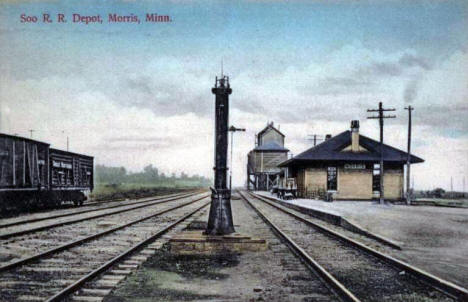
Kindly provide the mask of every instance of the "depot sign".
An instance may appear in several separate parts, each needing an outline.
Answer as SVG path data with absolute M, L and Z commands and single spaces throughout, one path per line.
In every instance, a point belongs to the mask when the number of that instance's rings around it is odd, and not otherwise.
M 366 168 L 365 164 L 345 164 L 344 167 L 344 169 L 355 170 L 362 170 L 366 169 Z

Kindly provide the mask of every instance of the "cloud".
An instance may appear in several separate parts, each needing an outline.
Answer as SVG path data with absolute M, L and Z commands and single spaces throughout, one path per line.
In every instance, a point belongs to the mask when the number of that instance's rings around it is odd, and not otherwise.
M 467 54 L 459 51 L 442 61 L 418 55 L 409 50 L 390 55 L 383 55 L 379 52 L 373 53 L 369 50 L 359 50 L 357 45 L 343 49 L 358 54 L 357 57 L 372 57 L 372 61 L 363 63 L 359 60 L 343 66 L 343 54 L 332 55 L 326 63 L 320 64 L 313 62 L 300 68 L 291 67 L 273 75 L 263 75 L 259 81 L 247 70 L 233 82 L 234 92 L 231 98 L 234 108 L 246 113 L 260 115 L 262 122 L 274 120 L 280 123 L 301 124 L 340 122 L 347 127 L 350 120 L 355 119 L 365 120 L 367 116 L 366 109 L 376 107 L 378 102 L 382 101 L 385 107 L 396 108 L 397 119 L 387 122 L 404 128 L 407 123 L 407 113 L 403 110 L 410 102 L 415 108 L 413 115 L 413 124 L 431 128 L 434 134 L 449 137 L 466 137 L 468 133 L 468 124 L 466 120 L 466 104 L 468 97 L 468 88 L 465 81 L 467 76 L 468 64 Z M 382 69 L 386 70 L 383 75 L 377 71 Z
M 432 65 L 428 62 L 426 58 L 419 56 L 413 55 L 408 53 L 404 53 L 399 59 L 390 61 L 375 61 L 368 65 L 361 68 L 358 73 L 368 74 L 369 75 L 383 77 L 396 77 L 401 76 L 415 68 L 427 71 L 431 69 Z
M 418 92 L 419 80 L 420 79 L 413 79 L 409 81 L 404 90 L 404 99 L 405 103 L 412 103 L 416 97 Z
M 136 78 L 129 78 L 125 79 L 126 81 L 127 86 L 129 89 L 139 91 L 143 93 L 144 95 L 149 96 L 153 93 L 153 91 L 151 87 L 151 79 L 147 76 L 140 76 Z
M 345 95 L 357 91 L 361 91 L 365 90 L 369 91 L 373 89 L 374 83 L 369 79 L 365 79 L 361 77 L 345 76 L 332 76 L 321 79 L 318 79 L 315 86 L 316 94 L 321 95 Z M 309 87 L 304 87 L 304 89 L 308 90 L 312 89 Z
M 24 52 L 17 55 L 11 52 L 3 67 L 0 84 L 1 122 L 2 129 L 27 135 L 26 129 L 36 129 L 35 138 L 51 142 L 55 147 L 64 148 L 66 142 L 62 130 L 70 135 L 72 150 L 94 155 L 98 163 L 126 166 L 130 170 L 137 170 L 150 163 L 169 173 L 182 170 L 211 177 L 213 172 L 213 118 L 214 96 L 211 92 L 214 78 L 213 58 L 200 58 L 175 54 L 134 55 L 129 53 L 121 57 L 114 53 L 104 56 L 96 55 L 91 51 L 84 56 L 74 55 L 57 63 L 57 54 L 38 49 L 37 57 L 31 58 Z M 373 108 L 382 100 L 385 106 L 397 108 L 397 119 L 386 122 L 386 142 L 405 149 L 407 114 L 403 109 L 409 102 L 415 107 L 414 118 L 415 140 L 424 144 L 415 144 L 415 153 L 426 159 L 425 168 L 417 176 L 425 186 L 429 183 L 432 169 L 458 169 L 457 164 L 466 158 L 468 125 L 466 121 L 468 93 L 466 73 L 468 66 L 467 54 L 459 51 L 443 59 L 420 55 L 411 48 L 385 53 L 355 43 L 343 47 L 318 60 L 305 61 L 301 64 L 282 56 L 280 64 L 275 57 L 266 55 L 258 59 L 249 52 L 239 55 L 240 59 L 232 69 L 231 124 L 247 128 L 247 132 L 235 135 L 235 184 L 241 184 L 245 178 L 245 160 L 247 152 L 254 147 L 254 135 L 263 128 L 269 119 L 281 124 L 281 129 L 286 135 L 286 147 L 296 154 L 311 146 L 307 134 L 336 134 L 349 128 L 349 120 L 360 119 L 363 132 L 374 138 L 378 138 L 378 127 L 376 121 L 366 122 L 367 108 Z M 442 151 L 434 151 L 442 141 L 444 152 L 450 153 L 450 157 L 442 157 Z
M 466 118 L 468 115 L 468 104 L 458 104 L 453 106 L 435 105 L 416 107 L 415 111 L 413 111 L 413 115 L 415 122 L 421 125 L 425 125 L 431 128 L 433 132 L 434 132 L 441 136 L 450 137 L 448 138 L 460 137 L 466 140 L 468 136 L 468 123 Z
M 369 65 L 371 66 L 366 67 L 368 73 L 374 75 L 382 77 L 390 76 L 393 77 L 399 76 L 403 73 L 403 69 L 404 70 L 400 64 L 391 63 L 383 62 L 376 62 Z
M 192 113 L 165 116 L 157 115 L 149 109 L 134 106 L 126 107 L 116 102 L 101 92 L 77 92 L 82 89 L 80 83 L 71 84 L 67 78 L 45 78 L 41 80 L 20 81 L 4 77 L 0 83 L 0 109 L 2 113 L 1 126 L 2 132 L 17 133 L 21 136 L 29 137 L 28 129 L 35 129 L 34 138 L 51 143 L 52 147 L 66 149 L 66 136 L 70 137 L 70 150 L 94 156 L 97 164 L 123 166 L 132 171 L 140 170 L 146 165 L 151 163 L 167 173 L 184 171 L 190 174 L 200 174 L 211 177 L 213 167 L 209 160 L 213 159 L 211 146 L 212 134 L 211 120 L 200 117 Z M 16 102 L 4 101 L 13 99 Z
M 366 80 L 360 80 L 355 78 L 343 77 L 328 77 L 324 79 L 322 79 L 320 84 L 323 85 L 330 85 L 348 87 L 359 87 L 367 85 L 369 85 L 370 82 Z
M 103 150 L 108 149 L 123 150 L 134 151 L 143 148 L 159 149 L 164 150 L 172 148 L 175 146 L 184 146 L 184 139 L 180 137 L 169 137 L 165 135 L 161 135 L 157 137 L 153 136 L 146 136 L 141 134 L 137 136 L 111 136 L 103 138 L 103 142 L 101 146 Z
M 14 4 L 31 3 L 39 3 L 37 2 L 44 3 L 55 3 L 59 1 L 57 0 L 3 0 L 4 3 L 9 4 Z
M 212 111 L 212 103 L 211 99 L 212 95 L 209 87 L 212 81 L 198 68 L 192 68 L 191 64 L 184 64 L 173 57 L 160 57 L 151 61 L 139 70 L 133 69 L 129 72 L 125 73 L 117 73 L 115 80 L 118 89 L 110 89 L 110 84 L 106 89 L 105 93 L 112 99 L 121 105 L 127 107 L 136 106 L 134 107 L 149 109 L 156 115 L 161 116 L 167 116 L 191 113 L 205 117 L 209 115 Z
M 411 54 L 405 54 L 399 59 L 398 63 L 402 66 L 413 67 L 419 67 L 425 70 L 429 70 L 433 67 L 432 66 L 427 60 L 427 59 L 423 57 L 419 57 Z

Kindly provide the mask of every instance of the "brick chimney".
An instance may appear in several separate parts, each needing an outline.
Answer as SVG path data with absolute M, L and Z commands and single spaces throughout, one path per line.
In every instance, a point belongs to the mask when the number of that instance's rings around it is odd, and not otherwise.
M 351 121 L 351 151 L 354 152 L 359 152 L 359 120 L 355 120 Z

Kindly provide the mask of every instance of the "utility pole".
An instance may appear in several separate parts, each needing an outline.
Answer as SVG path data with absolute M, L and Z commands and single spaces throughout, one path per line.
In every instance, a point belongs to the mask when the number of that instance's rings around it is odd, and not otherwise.
M 307 135 L 312 138 L 307 139 L 310 140 L 312 140 L 314 144 L 315 147 L 317 143 L 317 141 L 325 140 L 319 136 L 321 136 L 322 135 L 313 134 L 309 134 L 311 135 Z
M 376 116 L 366 117 L 369 119 L 379 119 L 380 131 L 380 196 L 379 200 L 380 204 L 384 204 L 384 169 L 383 148 L 383 133 L 384 119 L 389 118 L 397 118 L 395 117 L 397 116 L 393 115 L 384 116 L 384 112 L 387 111 L 395 111 L 395 109 L 394 108 L 390 109 L 384 109 L 382 103 L 383 102 L 379 102 L 379 108 L 377 109 L 368 109 L 367 112 L 378 112 L 378 116 Z
M 450 183 L 450 191 L 453 192 L 453 176 L 451 176 Z
M 410 153 L 411 149 L 411 140 L 412 120 L 412 111 L 415 109 L 410 105 L 407 107 L 405 107 L 405 110 L 408 110 L 408 134 L 407 155 L 407 171 L 406 184 L 407 188 L 406 197 L 406 201 L 407 205 L 411 205 L 411 198 L 410 177 L 410 173 L 411 157 Z
M 235 126 L 231 126 L 228 130 L 230 133 L 231 131 L 231 142 L 230 167 L 230 181 L 229 188 L 232 192 L 232 174 L 233 166 L 232 168 L 233 152 L 233 136 L 234 132 L 239 131 L 244 131 L 244 133 L 246 129 L 244 128 L 236 128 Z
M 32 140 L 33 136 L 33 132 L 36 130 L 33 129 L 31 129 L 29 130 L 30 134 L 30 137 Z

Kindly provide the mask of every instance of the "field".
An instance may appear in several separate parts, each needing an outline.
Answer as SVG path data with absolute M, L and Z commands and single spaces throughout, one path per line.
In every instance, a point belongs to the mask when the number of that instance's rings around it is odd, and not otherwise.
M 110 199 L 131 198 L 174 193 L 195 188 L 208 188 L 212 182 L 211 180 L 202 176 L 196 175 L 189 176 L 183 172 L 177 176 L 173 173 L 172 175 L 166 175 L 158 170 L 159 169 L 151 165 L 147 165 L 142 171 L 136 172 L 129 172 L 123 167 L 110 167 L 102 165 L 96 165 L 95 170 L 95 187 L 93 191 L 90 195 L 90 198 L 96 200 Z
M 175 193 L 197 188 L 203 188 L 198 181 L 179 180 L 178 181 L 162 182 L 152 184 L 150 183 L 124 183 L 120 184 L 98 183 L 93 191 L 89 196 L 90 199 L 95 200 L 100 200 L 142 197 L 156 195 Z
M 455 199 L 435 198 L 417 198 L 414 202 L 413 200 L 413 205 L 423 205 L 449 207 L 457 207 L 468 208 L 468 199 Z

